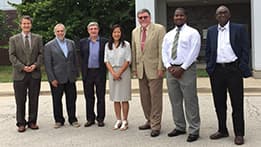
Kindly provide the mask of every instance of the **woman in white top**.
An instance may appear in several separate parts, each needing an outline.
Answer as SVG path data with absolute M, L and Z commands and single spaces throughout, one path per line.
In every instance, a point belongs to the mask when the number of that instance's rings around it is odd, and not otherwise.
M 131 51 L 129 42 L 125 41 L 124 42 L 122 29 L 120 25 L 117 24 L 112 27 L 111 32 L 111 36 L 109 42 L 106 44 L 105 49 L 105 54 L 104 61 L 109 71 L 109 75 L 110 99 L 115 102 L 114 103 L 114 108 L 117 120 L 114 126 L 114 129 L 126 130 L 128 127 L 128 122 L 127 120 L 129 108 L 129 102 L 127 101 L 131 100 L 131 74 L 129 64 L 130 66 L 131 60 Z M 123 113 L 123 117 L 122 119 L 121 113 L 121 109 Z

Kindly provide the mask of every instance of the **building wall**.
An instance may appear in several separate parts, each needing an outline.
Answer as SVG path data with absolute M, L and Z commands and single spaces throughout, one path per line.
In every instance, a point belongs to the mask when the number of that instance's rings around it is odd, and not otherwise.
M 204 6 L 202 5 L 198 6 L 196 5 L 188 6 L 190 5 L 181 6 L 183 5 L 178 5 L 177 7 L 173 6 L 168 6 L 167 9 L 167 30 L 169 30 L 173 28 L 173 14 L 176 8 L 181 7 L 185 8 L 188 14 L 188 19 L 187 21 L 189 25 L 197 29 L 201 35 L 202 39 L 201 48 L 200 54 L 198 58 L 199 62 L 204 62 L 206 39 L 206 32 L 208 27 L 217 24 L 217 22 L 215 18 L 215 14 L 216 8 L 220 5 L 208 5 Z M 250 4 L 242 3 L 244 4 L 229 4 L 225 5 L 228 6 L 231 12 L 232 17 L 231 18 L 231 22 L 245 24 L 247 30 L 249 34 L 249 40 L 251 40 L 251 17 L 248 17 L 252 15 L 251 14 L 250 8 Z M 244 13 L 241 13 L 243 9 Z

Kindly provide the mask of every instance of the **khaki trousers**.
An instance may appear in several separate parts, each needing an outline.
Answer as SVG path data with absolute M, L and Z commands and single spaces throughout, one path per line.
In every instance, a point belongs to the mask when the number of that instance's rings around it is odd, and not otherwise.
M 143 110 L 145 117 L 150 124 L 152 130 L 159 130 L 161 129 L 162 109 L 162 96 L 163 82 L 163 78 L 153 79 L 149 79 L 147 78 L 145 72 L 144 75 L 142 79 L 139 79 L 140 94 L 141 98 L 141 102 Z

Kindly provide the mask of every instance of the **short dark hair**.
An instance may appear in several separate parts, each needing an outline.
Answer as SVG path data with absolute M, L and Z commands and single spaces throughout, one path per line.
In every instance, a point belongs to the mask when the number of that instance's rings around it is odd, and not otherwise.
M 21 15 L 20 21 L 20 25 L 23 19 L 27 19 L 28 20 L 32 23 L 32 18 L 28 15 L 23 15 L 22 17 Z
M 149 10 L 145 8 L 142 9 L 137 12 L 137 16 L 141 13 L 145 13 L 145 12 L 149 14 L 150 17 L 151 15 L 151 14 Z
M 184 8 L 180 7 L 179 7 L 177 8 L 176 8 L 173 15 L 175 15 L 175 12 L 178 10 L 182 11 L 187 17 L 187 12 Z

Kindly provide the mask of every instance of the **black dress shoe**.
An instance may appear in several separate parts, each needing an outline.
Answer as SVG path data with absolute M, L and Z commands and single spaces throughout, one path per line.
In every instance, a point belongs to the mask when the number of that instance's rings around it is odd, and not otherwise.
M 152 136 L 150 137 L 156 137 L 160 135 L 160 131 L 158 130 L 152 130 L 150 135 Z
M 145 123 L 145 124 L 138 127 L 140 131 L 141 130 L 144 130 L 151 129 L 151 127 L 149 123 Z
M 167 134 L 169 135 L 167 136 L 172 137 L 184 134 L 187 132 L 183 131 L 182 131 L 175 129 L 171 132 Z
M 89 127 L 94 124 L 96 123 L 93 121 L 87 121 L 84 125 L 84 127 Z
M 191 142 L 196 141 L 199 137 L 199 135 L 198 134 L 194 135 L 193 134 L 189 134 L 188 139 L 187 137 L 187 142 Z
M 105 125 L 103 121 L 99 121 L 101 122 L 98 122 L 98 127 L 104 127 Z
M 240 145 L 244 144 L 244 140 L 243 136 L 236 136 L 234 140 L 234 142 L 236 145 Z
M 227 134 L 229 133 L 223 133 L 217 132 L 215 133 L 211 135 L 210 134 L 210 139 L 214 140 L 226 137 L 230 136 Z

